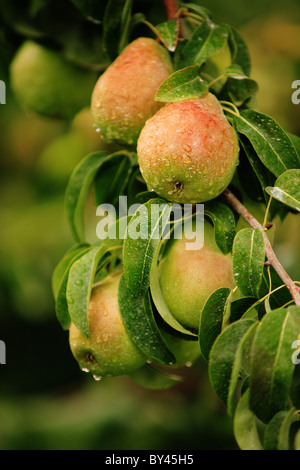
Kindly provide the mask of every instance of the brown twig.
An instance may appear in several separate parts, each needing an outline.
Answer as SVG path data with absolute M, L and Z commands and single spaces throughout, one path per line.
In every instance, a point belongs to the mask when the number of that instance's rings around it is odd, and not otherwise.
M 165 8 L 167 15 L 168 20 L 169 20 L 175 17 L 178 10 L 178 6 L 176 0 L 163 0 Z
M 228 203 L 253 229 L 259 228 L 262 232 L 264 237 L 266 254 L 268 261 L 269 265 L 271 265 L 280 277 L 286 286 L 290 293 L 296 305 L 300 307 L 300 290 L 285 271 L 275 254 L 272 247 L 267 235 L 267 228 L 262 226 L 255 218 L 236 197 L 228 188 L 222 193 Z

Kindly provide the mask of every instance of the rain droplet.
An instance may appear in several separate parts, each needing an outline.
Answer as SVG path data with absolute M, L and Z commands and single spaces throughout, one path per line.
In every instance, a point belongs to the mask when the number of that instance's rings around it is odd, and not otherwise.
M 89 373 L 90 372 L 88 368 L 82 368 L 81 370 L 86 373 Z
M 183 148 L 184 151 L 189 153 L 190 151 L 191 153 L 191 146 L 189 145 L 185 145 Z
M 187 367 L 191 367 L 192 366 L 192 362 L 189 361 L 185 363 L 186 368 Z
M 99 376 L 94 374 L 93 377 L 95 381 L 100 381 L 102 378 L 102 376 Z

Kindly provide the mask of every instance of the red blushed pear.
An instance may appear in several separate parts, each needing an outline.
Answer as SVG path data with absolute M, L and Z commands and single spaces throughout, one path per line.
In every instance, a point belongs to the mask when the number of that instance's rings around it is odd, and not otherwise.
M 217 98 L 213 94 L 209 93 L 203 97 L 198 99 L 167 104 L 146 122 L 138 140 L 137 150 L 140 169 L 149 190 L 155 191 L 158 195 L 171 202 L 184 203 L 201 203 L 215 198 L 221 194 L 232 180 L 238 162 L 239 148 L 237 136 L 233 128 L 228 121 Z
M 198 330 L 200 317 L 201 312 L 209 296 L 217 289 L 223 287 L 234 288 L 235 284 L 234 280 L 231 254 L 225 255 L 221 252 L 215 242 L 213 228 L 206 220 L 204 226 L 204 244 L 201 249 L 187 250 L 185 245 L 191 241 L 184 238 L 172 241 L 170 248 L 166 255 L 159 264 L 160 278 L 160 285 L 164 299 L 170 311 L 177 320 L 185 327 Z
M 119 309 L 118 300 L 118 287 L 121 274 L 116 274 L 107 278 L 94 287 L 92 293 L 89 308 L 88 318 L 89 320 L 90 338 L 87 338 L 80 333 L 72 322 L 69 333 L 69 341 L 71 350 L 81 369 L 92 374 L 96 378 L 111 376 L 126 375 L 136 370 L 145 364 L 147 358 L 134 344 L 131 340 L 123 324 Z
M 146 121 L 161 108 L 164 103 L 155 101 L 156 92 L 161 84 L 174 70 L 167 49 L 151 38 L 140 37 L 128 45 L 117 58 L 99 78 L 93 91 L 91 103 L 94 124 L 101 134 L 104 140 L 108 142 L 115 142 L 132 146 L 136 144 L 139 135 Z

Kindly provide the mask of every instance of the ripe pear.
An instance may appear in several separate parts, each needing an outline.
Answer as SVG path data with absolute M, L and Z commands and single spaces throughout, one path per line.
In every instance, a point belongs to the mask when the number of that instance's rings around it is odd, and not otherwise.
M 231 65 L 232 61 L 231 52 L 227 42 L 224 47 L 218 52 L 209 57 L 201 69 L 201 74 L 202 72 L 204 77 L 206 74 L 210 76 L 212 80 L 217 79 L 215 83 L 212 84 L 210 89 L 218 93 L 223 87 L 227 80 L 226 76 L 221 77 L 225 69 Z
M 164 299 L 170 311 L 173 315 L 181 324 L 187 328 L 198 330 L 200 315 L 208 297 L 217 289 L 223 287 L 227 287 L 231 289 L 235 287 L 232 264 L 232 259 L 230 254 L 224 255 L 217 246 L 214 237 L 213 227 L 205 220 L 204 227 L 204 243 L 202 249 L 186 250 L 186 243 L 191 241 L 184 238 L 172 241 L 169 251 L 161 261 L 159 266 L 160 284 Z
M 99 129 L 105 141 L 110 142 L 115 142 L 132 146 L 136 144 L 139 134 L 147 119 L 157 112 L 163 103 L 155 101 L 155 95 L 160 85 L 173 71 L 171 60 L 168 51 L 154 40 L 150 38 L 140 37 L 128 45 L 117 58 L 100 77 L 96 84 L 92 95 L 91 106 L 95 127 Z
M 149 190 L 155 191 L 158 195 L 171 202 L 184 203 L 201 203 L 215 198 L 221 194 L 232 180 L 238 162 L 239 148 L 237 136 L 233 128 L 226 119 L 219 101 L 213 94 L 209 93 L 200 99 L 176 102 L 166 105 L 147 121 L 138 139 L 137 151 L 140 170 Z
M 10 85 L 18 101 L 23 108 L 39 115 L 65 120 L 70 120 L 83 108 L 90 104 L 90 96 L 98 76 L 96 72 L 88 71 L 72 64 L 68 62 L 57 52 L 30 40 L 26 40 L 20 47 L 11 63 L 10 70 Z
M 96 378 L 129 374 L 144 365 L 147 359 L 145 355 L 134 345 L 124 327 L 120 313 L 118 303 L 118 286 L 120 278 L 120 273 L 107 277 L 93 288 L 88 313 L 90 333 L 90 337 L 87 338 L 80 333 L 72 322 L 69 332 L 69 341 L 71 350 L 81 369 L 92 374 Z

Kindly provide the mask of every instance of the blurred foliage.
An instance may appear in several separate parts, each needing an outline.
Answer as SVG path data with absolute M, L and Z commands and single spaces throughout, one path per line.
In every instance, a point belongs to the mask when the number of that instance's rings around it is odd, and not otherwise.
M 18 106 L 7 86 L 7 105 L 0 105 L 0 337 L 7 345 L 7 365 L 0 365 L 0 449 L 236 449 L 230 421 L 209 384 L 205 365 L 200 361 L 189 369 L 183 369 L 187 380 L 168 391 L 152 392 L 141 389 L 123 377 L 95 382 L 80 371 L 69 350 L 66 333 L 61 330 L 55 316 L 50 280 L 55 265 L 73 242 L 65 217 L 63 203 L 65 187 L 70 173 L 78 161 L 91 151 L 107 147 L 92 128 L 89 109 L 84 109 L 70 124 L 29 114 Z M 300 107 L 291 103 L 291 82 L 300 78 L 300 15 L 299 0 L 270 0 L 236 1 L 205 0 L 197 2 L 209 8 L 217 22 L 228 22 L 239 29 L 249 46 L 252 58 L 253 76 L 261 86 L 256 100 L 260 110 L 273 116 L 293 133 L 300 135 Z M 81 15 L 80 1 L 50 0 L 22 1 L 0 0 L 0 78 L 9 83 L 8 66 L 17 48 L 26 36 L 48 44 L 63 52 L 66 59 L 86 67 L 101 71 L 108 61 L 101 51 L 101 22 L 91 22 Z M 275 249 L 281 262 L 294 279 L 300 279 L 299 219 L 291 213 L 275 231 Z M 161 22 L 164 12 L 161 1 L 139 0 L 135 4 L 135 12 L 144 12 L 153 24 Z M 151 34 L 139 25 L 134 34 Z M 94 214 L 94 207 L 89 207 L 89 213 Z

